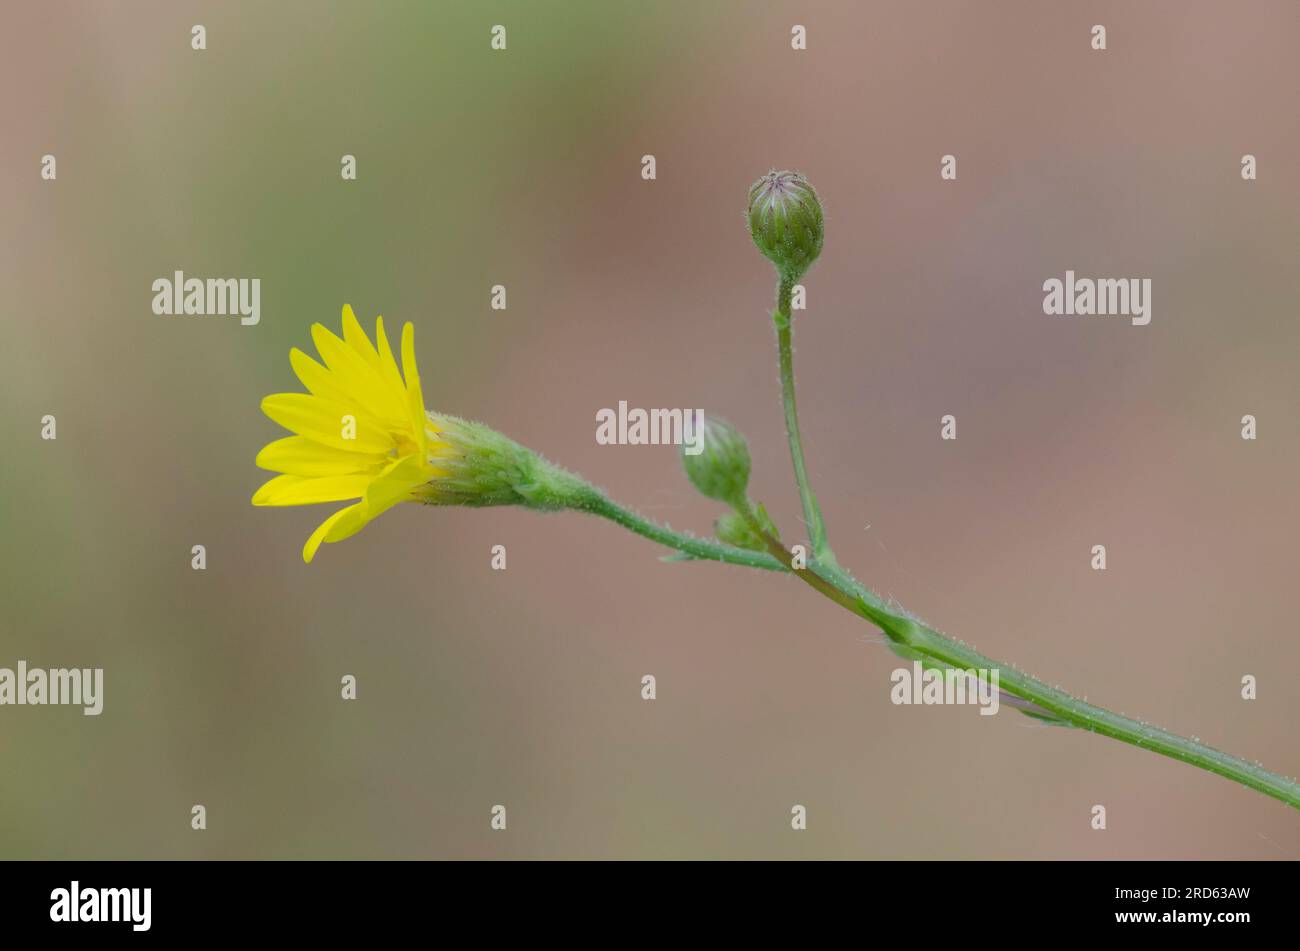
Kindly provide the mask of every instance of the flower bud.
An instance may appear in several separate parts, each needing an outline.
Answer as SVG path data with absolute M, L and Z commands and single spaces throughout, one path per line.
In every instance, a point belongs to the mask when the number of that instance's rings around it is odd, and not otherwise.
M 682 444 L 682 462 L 689 480 L 706 497 L 734 504 L 745 501 L 751 466 L 749 451 L 744 437 L 726 421 L 714 416 L 704 416 L 700 429 L 691 445 Z M 697 448 L 698 452 L 693 454 L 687 450 Z
M 749 191 L 748 218 L 751 235 L 756 246 L 775 265 L 782 279 L 794 282 L 804 274 L 821 253 L 824 236 L 823 212 L 817 193 L 804 176 L 788 171 L 772 171 L 755 182 Z
M 715 521 L 715 535 L 720 541 L 743 549 L 765 551 L 768 547 L 767 541 L 750 524 L 743 516 L 735 512 L 728 512 L 719 516 Z M 779 539 L 779 533 L 766 512 L 764 506 L 760 504 L 753 509 L 753 515 L 762 531 L 773 539 Z
M 720 541 L 738 548 L 761 551 L 766 549 L 764 543 L 739 514 L 732 512 L 726 512 L 718 517 L 715 521 L 715 535 Z

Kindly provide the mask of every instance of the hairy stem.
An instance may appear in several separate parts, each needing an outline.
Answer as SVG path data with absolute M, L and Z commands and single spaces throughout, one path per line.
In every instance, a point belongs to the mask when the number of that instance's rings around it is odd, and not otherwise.
M 1066 723 L 1146 749 L 1218 774 L 1300 809 L 1300 784 L 1250 763 L 1200 743 L 1091 704 L 1013 667 L 1009 668 L 889 607 L 881 598 L 835 565 L 815 564 L 805 569 L 793 570 L 795 575 L 827 598 L 881 628 L 889 640 L 931 660 L 960 669 L 998 669 L 999 688 L 1052 713 Z M 774 558 L 784 564 L 792 565 L 792 556 L 782 543 L 765 530 L 747 501 L 736 510 L 767 545 Z
M 749 527 L 764 543 L 772 557 L 820 593 L 849 610 L 858 613 L 857 600 L 855 596 L 840 591 L 828 581 L 817 574 L 793 568 L 794 556 L 775 535 L 769 531 L 758 517 L 752 502 L 747 498 L 741 498 L 734 503 L 733 508 L 745 521 Z
M 834 557 L 829 547 L 823 520 L 817 500 L 812 490 L 806 469 L 796 403 L 793 363 L 791 304 L 793 280 L 783 276 L 779 283 L 776 308 L 773 319 L 777 335 L 779 369 L 785 422 L 796 481 L 814 555 L 819 561 L 834 564 Z
M 778 561 L 770 555 L 739 548 L 711 540 L 680 533 L 645 518 L 630 509 L 619 505 L 594 488 L 591 488 L 569 507 L 605 518 L 646 538 L 695 558 L 774 571 L 788 571 L 788 563 Z
M 675 532 L 622 507 L 592 487 L 569 507 L 604 517 L 646 538 L 695 558 L 776 571 L 788 571 L 830 600 L 880 628 L 891 642 L 931 661 L 960 669 L 997 669 L 1000 689 L 1050 712 L 1065 723 L 1151 751 L 1219 775 L 1300 809 L 1300 783 L 1201 743 L 1094 705 L 1012 666 L 1004 665 L 900 612 L 835 564 L 813 562 L 805 569 L 792 569 L 793 555 L 763 527 L 748 504 L 736 508 L 770 550 L 766 555 Z
M 764 528 L 748 501 L 736 509 L 769 549 L 767 555 L 672 531 L 614 502 L 590 485 L 570 497 L 566 507 L 603 517 L 655 542 L 694 558 L 790 573 L 833 602 L 880 628 L 893 645 L 938 664 L 964 670 L 998 670 L 999 688 L 1050 713 L 1063 722 L 1212 772 L 1300 809 L 1300 783 L 1196 741 L 1097 706 L 1011 666 L 1007 666 L 919 622 L 889 604 L 834 563 L 812 561 L 806 568 L 792 569 L 793 556 L 783 543 Z
M 959 669 L 998 670 L 999 688 L 1056 715 L 1063 722 L 1160 754 L 1222 776 L 1300 809 L 1300 784 L 1244 760 L 1185 737 L 1091 704 L 1061 689 L 1050 686 L 1027 673 L 992 660 L 968 646 L 943 635 L 888 606 L 880 597 L 835 565 L 814 564 L 805 569 L 795 570 L 794 574 L 829 599 L 879 627 L 891 641 L 933 661 Z M 764 538 L 774 558 L 789 566 L 791 557 L 782 544 L 764 531 L 751 511 L 740 510 L 752 528 Z
M 1087 702 L 1059 688 L 1052 687 L 1023 671 L 996 662 L 970 647 L 945 636 L 891 608 L 876 595 L 835 566 L 812 567 L 839 593 L 858 597 L 856 613 L 878 625 L 891 640 L 936 661 L 963 669 L 998 669 L 1001 689 L 1050 711 L 1069 724 L 1146 749 L 1214 773 L 1271 796 L 1295 808 L 1300 808 L 1300 783 L 1268 771 L 1259 766 L 1200 743 Z

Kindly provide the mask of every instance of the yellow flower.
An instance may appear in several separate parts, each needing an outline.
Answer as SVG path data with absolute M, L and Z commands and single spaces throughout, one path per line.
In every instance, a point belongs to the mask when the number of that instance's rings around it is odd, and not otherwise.
M 401 339 L 401 374 L 388 342 L 381 317 L 376 320 L 376 344 L 372 344 L 348 305 L 342 309 L 343 339 L 317 323 L 310 330 L 324 365 L 294 347 L 290 352 L 290 364 L 309 393 L 274 394 L 261 401 L 263 413 L 295 434 L 266 445 L 256 457 L 257 466 L 280 474 L 260 487 L 252 498 L 253 505 L 280 506 L 359 500 L 329 516 L 311 535 L 303 549 L 303 559 L 310 564 L 321 542 L 336 542 L 349 537 L 398 502 L 418 500 L 419 489 L 446 472 L 435 463 L 450 449 L 439 437 L 442 428 L 426 416 L 414 353 L 412 324 L 404 324 Z

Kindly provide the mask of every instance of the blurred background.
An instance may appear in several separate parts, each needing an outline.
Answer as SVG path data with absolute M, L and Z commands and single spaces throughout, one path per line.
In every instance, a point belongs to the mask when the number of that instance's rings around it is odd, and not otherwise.
M 300 546 L 333 507 L 253 509 L 257 449 L 283 433 L 258 411 L 264 394 L 299 389 L 286 358 L 317 320 L 337 329 L 341 305 L 413 324 L 427 404 L 489 423 L 672 526 L 707 533 L 717 508 L 691 491 L 670 448 L 597 446 L 594 413 L 603 406 L 702 407 L 730 418 L 752 441 L 754 489 L 792 540 L 802 532 L 783 434 L 770 321 L 773 273 L 749 243 L 742 213 L 748 184 L 772 167 L 805 171 L 827 204 L 827 242 L 795 329 L 808 462 L 842 563 L 931 624 L 1084 696 L 1294 776 L 1300 769 L 1300 647 L 1295 618 L 1299 302 L 1295 4 L 820 3 L 18 3 L 3 12 L 0 412 L 0 665 L 104 667 L 104 714 L 65 707 L 0 707 L 0 856 L 8 858 L 730 858 L 1293 858 L 1300 854 L 1298 813 L 1225 780 L 1103 738 L 971 709 L 891 705 L 889 674 L 899 663 L 872 629 L 790 579 L 710 564 L 662 564 L 653 545 L 586 516 L 401 507 L 304 566 Z M 1152 278 L 1152 323 L 1044 317 L 1041 284 L 1071 268 L 1081 276 Z M 180 269 L 189 276 L 261 278 L 261 323 L 154 316 L 151 283 Z M 1241 181 L 1242 154 L 1258 156 L 1259 181 Z M 957 155 L 958 181 L 939 180 L 943 154 Z M 1091 24 L 1107 26 L 1108 50 L 1090 50 Z M 790 831 L 792 804 L 808 807 L 807 831 Z M 952 413 L 959 440 L 939 440 L 939 417 Z M 489 308 L 490 286 L 508 287 L 508 310 Z M 496 803 L 510 810 L 506 833 L 488 827 Z M 493 24 L 507 26 L 507 51 L 488 48 Z M 1092 545 L 1107 545 L 1108 570 L 1090 569 Z M 1243 675 L 1258 677 L 1258 700 L 1239 699 Z M 340 180 L 342 155 L 357 156 L 357 181 Z M 657 181 L 641 180 L 641 155 L 657 156 Z M 1107 806 L 1108 830 L 1090 829 L 1092 805 Z M 808 50 L 791 50 L 791 25 L 807 27 Z M 339 699 L 344 674 L 358 678 L 358 700 Z M 1258 441 L 1239 438 L 1246 413 L 1258 417 Z M 207 831 L 190 830 L 193 804 L 207 807 Z M 490 570 L 494 544 L 507 546 L 508 570 Z M 658 700 L 640 699 L 642 675 L 657 677 Z M 39 438 L 43 415 L 57 416 L 57 441 Z M 191 570 L 192 545 L 207 546 L 207 570 Z M 57 181 L 39 177 L 45 153 L 57 156 Z

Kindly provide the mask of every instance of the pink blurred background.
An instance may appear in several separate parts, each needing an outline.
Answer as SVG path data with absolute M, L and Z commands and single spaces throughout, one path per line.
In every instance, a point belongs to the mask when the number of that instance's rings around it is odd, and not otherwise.
M 749 243 L 742 214 L 748 183 L 773 166 L 805 171 L 826 200 L 827 242 L 796 324 L 796 362 L 809 465 L 842 563 L 934 626 L 1100 703 L 1296 775 L 1300 653 L 1293 616 L 1297 506 L 1297 161 L 1295 4 L 892 4 L 93 4 L 10 4 L 0 60 L 3 309 L 0 665 L 104 666 L 106 711 L 0 707 L 0 855 L 7 857 L 1296 858 L 1300 820 L 1292 809 L 1214 776 L 1102 738 L 1003 714 L 891 705 L 889 674 L 899 663 L 871 629 L 790 579 L 708 564 L 664 564 L 651 544 L 585 516 L 402 507 L 303 566 L 300 545 L 330 509 L 254 510 L 255 452 L 281 432 L 257 410 L 265 393 L 297 389 L 286 353 L 350 302 L 361 316 L 413 322 L 428 405 L 489 423 L 672 526 L 706 533 L 717 509 L 689 489 L 671 449 L 597 446 L 593 418 L 605 406 L 705 407 L 746 432 L 755 461 L 752 489 L 792 539 L 802 530 L 781 425 L 771 326 L 772 272 Z M 179 268 L 193 275 L 261 278 L 262 324 L 154 317 L 150 282 Z M 1044 317 L 1041 284 L 1064 273 L 1153 279 L 1152 323 Z M 358 181 L 339 180 L 342 154 L 357 155 Z M 1259 181 L 1241 181 L 1242 154 L 1258 156 Z M 957 416 L 959 439 L 939 440 L 939 417 Z M 358 701 L 338 699 L 343 674 L 358 677 Z M 1107 25 L 1108 50 L 1090 50 L 1091 24 Z M 495 283 L 508 286 L 508 311 L 488 309 Z M 206 24 L 208 50 L 190 50 L 191 24 Z M 808 807 L 808 830 L 790 831 L 792 804 Z M 191 545 L 207 545 L 208 570 L 190 570 Z M 488 828 L 495 803 L 509 808 L 507 832 Z M 58 181 L 39 179 L 44 153 L 58 157 Z M 508 50 L 488 49 L 495 23 L 508 26 Z M 1092 545 L 1107 545 L 1109 569 L 1090 570 Z M 958 181 L 938 178 L 945 153 L 957 155 Z M 190 830 L 192 804 L 207 806 L 208 830 Z M 1258 700 L 1239 699 L 1244 674 L 1259 678 Z M 508 570 L 489 569 L 493 544 L 507 546 Z M 39 439 L 45 413 L 58 416 L 58 440 Z M 1259 419 L 1258 441 L 1239 438 L 1245 413 Z M 640 700 L 642 675 L 656 675 L 658 700 Z M 808 50 L 790 50 L 794 23 L 807 26 Z M 644 153 L 657 156 L 657 181 L 640 180 Z M 1108 829 L 1090 829 L 1092 805 L 1107 806 Z

